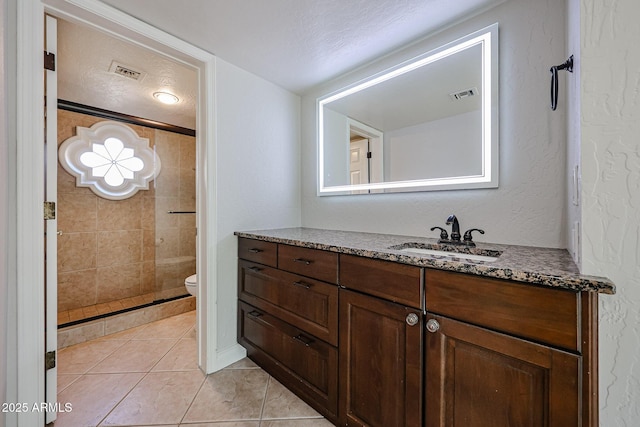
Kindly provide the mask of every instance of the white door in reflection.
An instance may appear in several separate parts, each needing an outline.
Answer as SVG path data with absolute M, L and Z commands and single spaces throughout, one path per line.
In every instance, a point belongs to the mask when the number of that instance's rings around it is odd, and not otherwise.
M 352 140 L 350 144 L 350 181 L 351 185 L 365 184 L 370 182 L 369 177 L 369 160 L 367 154 L 369 150 L 369 143 L 368 139 L 360 138 L 362 139 Z

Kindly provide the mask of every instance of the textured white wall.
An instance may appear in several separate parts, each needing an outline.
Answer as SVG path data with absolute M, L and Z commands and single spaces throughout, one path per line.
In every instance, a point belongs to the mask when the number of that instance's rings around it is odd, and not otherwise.
M 638 46 L 640 30 L 637 19 L 640 15 L 640 3 L 636 0 L 581 0 L 581 122 L 582 141 L 581 148 L 582 182 L 582 218 L 583 226 L 582 265 L 584 273 L 608 276 L 617 286 L 617 295 L 600 297 L 600 426 L 640 426 L 640 50 Z
M 454 213 L 459 217 L 463 228 L 478 227 L 487 230 L 482 241 L 550 247 L 566 247 L 565 223 L 566 177 L 566 115 L 564 107 L 552 113 L 549 108 L 549 67 L 566 59 L 565 0 L 511 0 L 465 22 L 452 27 L 345 77 L 315 89 L 304 96 L 302 102 L 302 220 L 303 226 L 438 237 L 427 228 L 443 224 L 449 214 Z M 372 195 L 316 197 L 316 137 L 315 98 L 387 67 L 401 59 L 406 59 L 495 22 L 499 22 L 500 72 L 500 184 L 499 189 L 446 191 Z
M 482 112 L 478 110 L 436 120 L 392 131 L 386 133 L 384 139 L 386 175 L 389 180 L 396 181 L 429 178 L 437 178 L 453 176 L 478 175 L 482 174 L 482 138 L 478 130 L 482 128 Z M 433 146 L 440 147 L 435 155 Z M 441 143 L 446 140 L 446 144 Z
M 216 64 L 216 99 L 217 191 L 218 221 L 217 226 L 218 286 L 217 313 L 219 329 L 218 342 L 218 352 L 236 344 L 237 274 L 237 240 L 233 233 L 240 230 L 300 226 L 300 189 L 299 146 L 300 100 L 298 96 L 224 61 L 217 59 Z

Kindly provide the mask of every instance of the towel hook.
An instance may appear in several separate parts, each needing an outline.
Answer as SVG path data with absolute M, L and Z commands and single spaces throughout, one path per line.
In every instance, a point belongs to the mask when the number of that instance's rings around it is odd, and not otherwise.
M 550 68 L 551 76 L 551 108 L 554 112 L 557 108 L 558 96 L 558 70 L 566 70 L 573 73 L 573 54 L 564 63 Z

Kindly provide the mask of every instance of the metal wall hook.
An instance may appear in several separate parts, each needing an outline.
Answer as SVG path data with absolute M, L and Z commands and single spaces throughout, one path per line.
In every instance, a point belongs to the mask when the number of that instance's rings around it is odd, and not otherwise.
M 551 110 L 555 111 L 557 107 L 558 95 L 558 70 L 566 70 L 573 73 L 573 54 L 562 64 L 550 67 L 551 79 Z

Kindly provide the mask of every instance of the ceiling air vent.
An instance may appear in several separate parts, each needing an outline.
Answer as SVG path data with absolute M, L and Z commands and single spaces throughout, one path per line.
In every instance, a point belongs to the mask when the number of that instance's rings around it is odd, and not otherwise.
M 137 81 L 142 81 L 146 74 L 145 72 L 138 71 L 129 66 L 124 65 L 113 61 L 111 64 L 109 71 L 124 77 Z
M 474 87 L 475 88 L 471 88 L 464 90 L 452 93 L 449 94 L 452 100 L 460 100 L 471 96 L 475 96 L 478 92 L 478 89 Z

